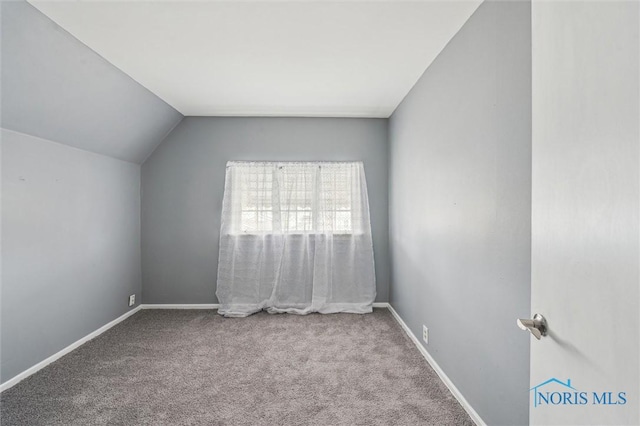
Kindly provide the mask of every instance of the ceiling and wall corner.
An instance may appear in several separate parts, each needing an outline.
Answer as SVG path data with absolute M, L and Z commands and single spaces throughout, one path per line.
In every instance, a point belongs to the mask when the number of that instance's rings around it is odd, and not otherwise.
M 389 117 L 425 70 L 476 9 L 482 0 L 442 1 L 349 1 L 335 2 L 313 1 L 181 1 L 46 1 L 30 0 L 32 4 L 76 38 L 186 116 L 311 116 L 334 117 Z
M 2 127 L 11 130 L 134 163 L 141 164 L 155 148 L 184 116 L 78 40 L 25 1 L 1 1 L 1 33 Z

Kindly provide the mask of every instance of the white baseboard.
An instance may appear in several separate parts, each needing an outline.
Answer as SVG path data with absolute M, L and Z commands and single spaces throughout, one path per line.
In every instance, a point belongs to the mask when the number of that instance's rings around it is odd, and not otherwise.
M 1 384 L 0 385 L 0 392 L 10 388 L 21 381 L 72 351 L 88 341 L 96 337 L 134 314 L 140 310 L 142 306 L 138 306 L 82 338 L 73 343 L 42 361 Z
M 219 304 L 142 304 L 140 309 L 219 309 Z M 374 308 L 389 308 L 389 303 L 385 302 L 377 302 L 372 304 Z
M 140 309 L 219 309 L 219 304 L 142 304 Z
M 389 310 L 405 332 L 417 347 L 423 356 L 431 366 L 443 382 L 465 410 L 477 426 L 486 426 L 486 424 L 479 415 L 468 402 L 446 374 L 428 352 L 399 315 L 390 304 L 387 304 Z

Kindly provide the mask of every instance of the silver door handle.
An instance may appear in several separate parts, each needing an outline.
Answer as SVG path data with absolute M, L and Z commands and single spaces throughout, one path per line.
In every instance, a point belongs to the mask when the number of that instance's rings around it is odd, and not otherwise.
M 530 331 L 533 336 L 540 340 L 542 336 L 547 336 L 547 322 L 545 318 L 540 314 L 535 314 L 533 319 L 517 319 L 517 324 L 520 329 Z

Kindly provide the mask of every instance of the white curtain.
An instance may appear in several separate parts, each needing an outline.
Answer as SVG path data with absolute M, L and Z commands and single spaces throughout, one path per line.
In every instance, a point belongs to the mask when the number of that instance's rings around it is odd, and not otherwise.
M 272 313 L 289 313 L 306 314 L 311 312 L 330 313 L 340 312 L 363 313 L 371 312 L 376 293 L 372 240 L 367 191 L 363 165 L 359 162 L 229 162 L 227 166 L 222 216 L 217 287 L 216 294 L 220 303 L 219 313 L 226 316 L 246 316 L 264 309 Z

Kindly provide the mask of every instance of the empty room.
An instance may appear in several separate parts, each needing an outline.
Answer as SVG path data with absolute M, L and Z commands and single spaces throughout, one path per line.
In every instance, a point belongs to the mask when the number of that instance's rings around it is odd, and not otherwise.
M 90 425 L 435 425 L 640 425 L 640 0 L 288 0 L 0 0 L 0 214 L 0 422 L 1 426 Z

